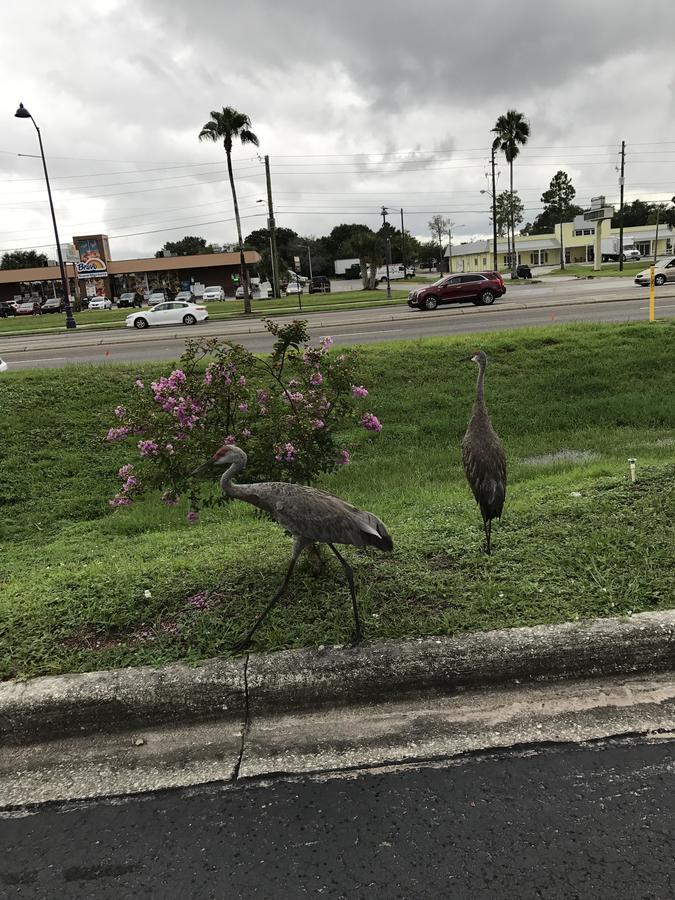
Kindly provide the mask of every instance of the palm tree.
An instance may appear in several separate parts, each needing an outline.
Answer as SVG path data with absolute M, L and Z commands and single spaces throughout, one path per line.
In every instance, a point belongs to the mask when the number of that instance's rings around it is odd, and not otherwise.
M 493 149 L 501 150 L 510 166 L 510 192 L 513 196 L 513 163 L 519 152 L 519 145 L 523 146 L 527 143 L 530 133 L 530 126 L 523 114 L 514 110 L 508 110 L 506 114 L 499 116 L 492 131 L 496 136 L 493 142 Z M 511 261 L 512 277 L 515 277 L 517 265 L 515 247 L 515 226 L 512 218 L 511 225 Z
M 232 193 L 239 245 L 241 274 L 244 291 L 244 309 L 247 314 L 251 314 L 250 289 L 248 272 L 245 265 L 241 225 L 237 198 L 233 174 L 231 156 L 233 141 L 238 138 L 242 145 L 251 144 L 257 147 L 259 143 L 257 136 L 250 130 L 251 122 L 248 116 L 228 106 L 223 108 L 221 112 L 211 110 L 211 120 L 206 123 L 199 134 L 199 141 L 208 140 L 216 143 L 222 139 L 226 154 L 228 171 Z

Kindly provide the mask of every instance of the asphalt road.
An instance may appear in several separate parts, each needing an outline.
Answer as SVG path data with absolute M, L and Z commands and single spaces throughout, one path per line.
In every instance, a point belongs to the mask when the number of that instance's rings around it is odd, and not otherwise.
M 622 742 L 591 747 L 565 746 L 525 753 L 464 759 L 432 768 L 394 770 L 329 779 L 279 781 L 268 785 L 243 784 L 51 808 L 0 820 L 0 894 L 6 898 L 115 898 L 285 898 L 447 898 L 508 898 L 665 900 L 675 895 L 672 839 L 675 832 L 674 743 L 665 740 L 657 743 Z
M 370 343 L 422 337 L 541 326 L 570 322 L 614 322 L 644 320 L 648 317 L 648 293 L 622 279 L 604 279 L 603 283 L 584 281 L 561 281 L 552 285 L 514 286 L 493 307 L 476 307 L 471 304 L 443 307 L 432 313 L 425 313 L 394 305 L 365 309 L 303 314 L 313 338 L 329 333 L 338 344 Z M 75 363 L 131 362 L 156 359 L 177 359 L 183 351 L 186 338 L 204 335 L 225 337 L 238 341 L 255 353 L 270 350 L 272 340 L 258 320 L 210 321 L 194 328 L 172 327 L 141 332 L 123 328 L 107 331 L 82 330 L 72 333 L 0 338 L 0 354 L 12 368 L 50 368 Z M 668 285 L 657 294 L 657 318 L 675 316 L 675 287 Z

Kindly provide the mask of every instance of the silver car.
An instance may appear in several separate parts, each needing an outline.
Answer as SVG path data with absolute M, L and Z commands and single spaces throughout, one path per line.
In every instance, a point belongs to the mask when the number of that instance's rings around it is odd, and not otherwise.
M 654 269 L 654 282 L 657 286 L 665 284 L 667 282 L 675 282 L 675 256 L 668 256 L 657 260 Z M 638 273 L 635 279 L 635 283 L 644 286 L 649 286 L 650 282 L 650 267 Z

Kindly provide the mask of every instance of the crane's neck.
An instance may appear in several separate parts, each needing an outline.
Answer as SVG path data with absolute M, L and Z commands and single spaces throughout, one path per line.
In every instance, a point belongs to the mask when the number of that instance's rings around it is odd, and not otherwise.
M 480 404 L 484 404 L 484 386 L 485 370 L 486 366 L 484 361 L 482 359 L 479 363 L 479 372 L 476 385 L 476 402 Z
M 220 485 L 223 493 L 231 497 L 236 498 L 240 496 L 243 486 L 232 483 L 232 479 L 240 474 L 244 470 L 247 461 L 245 456 L 242 458 L 238 459 L 231 463 L 229 467 L 225 470 L 220 480 Z

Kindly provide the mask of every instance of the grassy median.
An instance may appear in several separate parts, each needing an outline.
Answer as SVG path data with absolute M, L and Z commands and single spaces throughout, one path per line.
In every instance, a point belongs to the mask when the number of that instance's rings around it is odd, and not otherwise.
M 328 294 L 303 294 L 301 298 L 302 310 L 300 309 L 297 296 L 252 301 L 252 315 L 257 318 L 273 315 L 286 314 L 301 316 L 305 312 L 331 311 L 385 306 L 402 303 L 408 296 L 408 290 L 392 289 L 392 300 L 388 301 L 384 290 L 339 292 Z M 19 316 L 0 319 L 0 336 L 66 331 L 65 315 L 56 313 L 37 316 Z M 147 306 L 141 310 L 128 308 L 105 310 L 84 310 L 74 314 L 78 327 L 89 329 L 117 329 L 125 327 L 126 317 L 133 313 L 147 311 Z M 244 316 L 243 300 L 230 300 L 206 304 L 210 321 L 239 318 Z
M 459 447 L 473 401 L 476 367 L 460 360 L 475 346 L 475 337 L 429 339 L 362 349 L 370 405 L 384 425 L 379 437 L 359 429 L 346 436 L 354 447 L 352 464 L 322 481 L 323 486 L 380 515 L 390 528 L 396 549 L 392 557 L 346 549 L 354 564 L 367 638 L 438 634 L 624 614 L 674 605 L 675 427 L 674 322 L 653 324 L 567 326 L 479 335 L 478 342 L 488 353 L 487 403 L 509 458 L 509 485 L 504 517 L 494 528 L 494 556 L 483 554 L 481 521 L 462 472 Z M 107 502 L 117 488 L 116 468 L 133 455 L 123 447 L 102 442 L 116 403 L 123 402 L 132 377 L 167 370 L 168 365 L 146 364 L 134 367 L 73 367 L 59 370 L 6 373 L 0 381 L 2 469 L 0 540 L 0 678 L 188 659 L 194 661 L 226 652 L 281 581 L 292 543 L 280 528 L 241 502 L 203 512 L 199 526 L 188 525 L 183 507 L 165 509 L 152 495 L 130 510 L 112 511 Z M 328 554 L 324 573 L 316 576 L 309 562 L 299 567 L 289 595 L 255 637 L 258 650 L 348 641 L 352 627 L 348 592 Z M 629 484 L 627 458 L 637 456 L 638 482 Z

